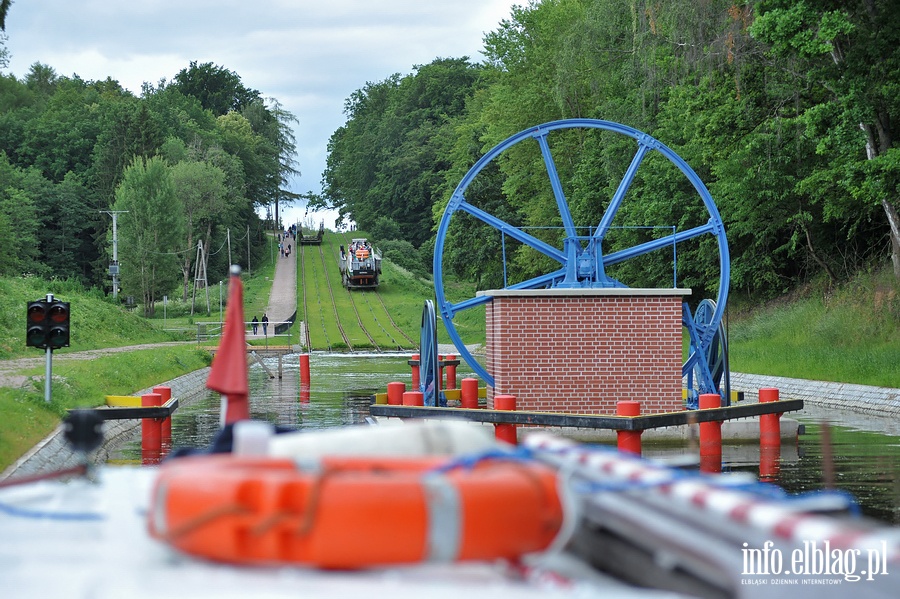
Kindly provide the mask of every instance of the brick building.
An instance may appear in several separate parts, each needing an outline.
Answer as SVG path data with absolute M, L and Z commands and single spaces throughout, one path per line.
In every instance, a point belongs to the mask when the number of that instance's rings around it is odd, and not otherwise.
M 493 408 L 493 395 L 509 394 L 517 396 L 517 409 L 524 410 L 577 413 L 614 414 L 617 400 L 634 399 L 641 401 L 642 414 L 682 410 L 682 297 L 691 293 L 689 289 L 646 289 L 612 288 L 570 289 L 556 288 L 540 290 L 494 290 L 479 292 L 494 299 L 486 305 L 486 365 L 494 380 L 494 387 L 488 389 L 488 407 Z

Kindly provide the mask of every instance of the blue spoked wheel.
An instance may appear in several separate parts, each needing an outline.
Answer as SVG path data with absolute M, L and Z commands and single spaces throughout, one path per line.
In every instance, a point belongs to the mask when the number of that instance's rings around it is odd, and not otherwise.
M 628 286 L 606 274 L 609 267 L 661 250 L 677 252 L 677 246 L 689 240 L 711 235 L 717 245 L 719 268 L 718 294 L 715 301 L 705 306 L 702 318 L 694 318 L 686 303 L 683 310 L 683 322 L 692 340 L 689 355 L 683 366 L 682 375 L 696 380 L 696 393 L 721 392 L 710 370 L 710 361 L 715 362 L 714 352 L 724 350 L 724 343 L 714 343 L 726 305 L 730 276 L 730 262 L 724 226 L 710 193 L 692 168 L 673 151 L 651 136 L 630 127 L 609 121 L 586 119 L 570 119 L 546 123 L 522 131 L 506 139 L 481 157 L 462 179 L 452 195 L 438 227 L 434 253 L 434 276 L 437 305 L 443 322 L 460 355 L 487 384 L 493 386 L 493 376 L 473 357 L 458 333 L 454 320 L 460 313 L 491 302 L 490 296 L 478 296 L 454 303 L 447 300 L 443 277 L 443 259 L 450 224 L 456 214 L 467 215 L 500 231 L 503 235 L 542 254 L 552 266 L 542 273 L 527 280 L 502 287 L 509 289 L 624 287 Z M 484 169 L 506 151 L 523 142 L 538 144 L 563 230 L 561 242 L 554 244 L 510 223 L 467 201 L 466 191 Z M 636 150 L 625 173 L 597 223 L 591 223 L 588 235 L 578 235 L 585 227 L 576 227 L 551 149 L 550 138 L 554 130 L 597 129 L 619 134 L 634 139 Z M 605 254 L 603 250 L 604 239 L 617 224 L 616 217 L 642 163 L 653 152 L 658 153 L 674 165 L 689 182 L 709 216 L 707 222 L 682 230 L 673 229 L 669 234 Z
M 438 349 L 436 329 L 436 315 L 434 305 L 430 299 L 424 302 L 420 332 L 420 388 L 417 390 L 423 392 L 423 401 L 425 406 L 436 406 L 440 404 L 438 388 L 439 371 L 438 358 Z

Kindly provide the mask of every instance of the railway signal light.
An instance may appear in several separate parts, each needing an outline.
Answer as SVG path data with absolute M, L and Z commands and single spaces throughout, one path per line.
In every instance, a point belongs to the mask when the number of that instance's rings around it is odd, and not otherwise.
M 70 346 L 70 303 L 56 300 L 39 300 L 27 303 L 27 322 L 26 343 L 27 347 L 36 347 L 44 349 L 56 349 Z

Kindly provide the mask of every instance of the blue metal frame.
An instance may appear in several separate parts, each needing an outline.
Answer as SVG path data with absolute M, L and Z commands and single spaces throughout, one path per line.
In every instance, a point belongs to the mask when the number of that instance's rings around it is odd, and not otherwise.
M 435 245 L 433 270 L 437 303 L 445 326 L 460 355 L 487 384 L 493 386 L 494 379 L 465 347 L 453 323 L 455 314 L 492 301 L 488 296 L 477 297 L 453 304 L 444 295 L 442 257 L 451 218 L 458 211 L 466 213 L 511 237 L 560 263 L 559 269 L 504 288 L 509 289 L 624 287 L 624 285 L 605 275 L 606 267 L 706 234 L 714 235 L 718 243 L 720 278 L 715 310 L 706 326 L 696 327 L 687 308 L 684 323 L 692 337 L 692 352 L 702 355 L 709 349 L 723 315 L 730 283 L 730 261 L 723 223 L 711 196 L 699 177 L 684 160 L 662 143 L 647 134 L 622 124 L 594 119 L 567 119 L 534 126 L 509 137 L 482 156 L 466 174 L 453 192 L 438 227 Z M 529 139 L 537 140 L 566 234 L 562 249 L 550 245 L 520 229 L 468 203 L 465 198 L 465 191 L 474 179 L 487 165 L 510 147 Z M 691 183 L 703 202 L 710 216 L 706 224 L 605 255 L 602 251 L 602 244 L 642 162 L 650 151 L 658 151 L 677 167 Z M 637 149 L 604 214 L 590 237 L 579 237 L 555 166 L 547 135 L 554 130 L 585 128 L 606 130 L 630 137 L 637 142 Z M 699 359 L 692 354 L 682 367 L 684 376 L 690 372 Z M 710 379 L 703 384 L 712 384 Z
M 419 363 L 420 375 L 420 386 L 418 390 L 423 393 L 423 402 L 425 406 L 438 406 L 440 402 L 438 387 L 439 374 L 437 337 L 436 330 L 436 316 L 434 304 L 430 299 L 424 302 L 420 332 L 420 359 Z

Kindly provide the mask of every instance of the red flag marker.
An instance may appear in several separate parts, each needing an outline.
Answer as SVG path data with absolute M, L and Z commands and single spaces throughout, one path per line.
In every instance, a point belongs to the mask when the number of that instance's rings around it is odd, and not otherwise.
M 222 405 L 221 424 L 225 425 L 241 420 L 249 419 L 249 402 L 248 373 L 243 311 L 242 284 L 239 265 L 232 265 L 229 286 L 229 292 L 223 332 L 218 350 L 214 357 L 206 387 L 222 394 Z

